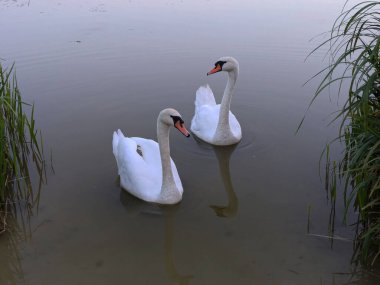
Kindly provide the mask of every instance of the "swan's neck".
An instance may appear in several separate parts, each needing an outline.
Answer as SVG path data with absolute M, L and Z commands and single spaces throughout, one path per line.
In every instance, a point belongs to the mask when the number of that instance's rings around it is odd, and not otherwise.
M 229 121 L 229 114 L 231 101 L 234 89 L 238 74 L 238 69 L 231 70 L 233 71 L 228 72 L 228 79 L 226 87 L 223 94 L 222 101 L 220 105 L 219 117 L 218 124 L 216 130 L 215 137 L 219 139 L 221 139 L 226 136 L 230 136 L 231 134 L 230 126 Z
M 161 159 L 162 169 L 162 183 L 161 190 L 160 199 L 167 204 L 171 203 L 175 203 L 179 201 L 181 197 L 181 195 L 175 183 L 172 170 L 171 163 L 170 152 L 169 137 L 170 127 L 163 123 L 159 121 L 157 123 L 157 136 L 159 147 Z

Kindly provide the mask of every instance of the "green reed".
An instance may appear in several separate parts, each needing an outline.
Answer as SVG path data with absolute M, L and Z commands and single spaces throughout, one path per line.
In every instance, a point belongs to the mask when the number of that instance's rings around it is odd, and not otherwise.
M 8 70 L 3 68 L 0 63 L 0 169 L 0 233 L 4 231 L 6 227 L 7 217 L 14 216 L 18 206 L 23 205 L 29 210 L 38 202 L 39 191 L 35 196 L 32 185 L 32 181 L 30 171 L 37 171 L 39 175 L 39 189 L 42 182 L 44 168 L 43 149 L 41 134 L 37 130 L 35 126 L 34 113 L 34 106 L 23 102 L 21 96 L 13 70 L 14 66 L 11 66 Z M 26 113 L 25 108 L 29 110 L 29 114 Z
M 336 199 L 339 179 L 342 183 L 345 211 L 345 221 L 349 209 L 353 207 L 358 213 L 357 229 L 355 242 L 353 260 L 364 265 L 372 265 L 380 255 L 380 51 L 380 1 L 364 1 L 342 12 L 334 23 L 327 40 L 321 43 L 311 54 L 323 47 L 329 47 L 329 65 L 312 78 L 323 76 L 321 81 L 310 104 L 332 85 L 337 84 L 339 89 L 338 96 L 345 87 L 347 91 L 341 110 L 336 113 L 333 121 L 340 120 L 340 126 L 337 141 L 344 142 L 344 151 L 343 158 L 339 161 L 332 161 L 329 156 L 329 146 L 324 150 L 327 159 L 326 170 L 326 188 L 332 203 L 332 209 L 330 220 L 330 230 L 333 234 Z

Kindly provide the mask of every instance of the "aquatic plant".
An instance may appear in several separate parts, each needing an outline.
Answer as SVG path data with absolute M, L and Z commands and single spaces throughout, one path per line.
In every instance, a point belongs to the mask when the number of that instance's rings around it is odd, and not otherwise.
M 8 70 L 3 68 L 0 63 L 0 233 L 5 231 L 8 217 L 16 215 L 16 210 L 20 205 L 30 211 L 34 205 L 38 202 L 39 191 L 34 194 L 30 171 L 36 171 L 39 175 L 38 188 L 39 190 L 44 178 L 42 174 L 44 171 L 44 159 L 41 133 L 36 130 L 34 116 L 34 106 L 23 102 L 17 84 L 17 80 L 13 72 L 14 64 Z M 29 115 L 25 111 L 25 106 L 30 109 Z
M 325 91 L 335 84 L 338 84 L 338 95 L 346 89 L 343 106 L 334 116 L 333 121 L 340 120 L 339 136 L 332 143 L 337 141 L 344 142 L 344 155 L 340 161 L 332 161 L 329 156 L 329 144 L 325 150 L 327 156 L 326 175 L 326 184 L 332 204 L 332 217 L 329 222 L 333 232 L 336 199 L 339 179 L 342 183 L 345 211 L 345 219 L 350 208 L 354 208 L 358 214 L 356 237 L 354 244 L 354 251 L 353 260 L 364 265 L 373 265 L 380 255 L 380 52 L 380 1 L 365 1 L 343 11 L 335 21 L 327 39 L 314 49 L 311 54 L 323 47 L 328 47 L 330 60 L 328 66 L 313 77 L 323 76 L 321 81 L 310 104 Z

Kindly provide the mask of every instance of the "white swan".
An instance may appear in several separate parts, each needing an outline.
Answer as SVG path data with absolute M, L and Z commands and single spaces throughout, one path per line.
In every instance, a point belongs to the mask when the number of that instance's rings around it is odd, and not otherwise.
M 158 145 L 155 141 L 138 137 L 125 137 L 120 130 L 113 133 L 113 153 L 116 159 L 121 186 L 128 192 L 137 197 L 148 202 L 152 202 L 162 204 L 175 204 L 182 200 L 183 189 L 182 184 L 175 165 L 170 156 L 169 135 L 170 127 L 173 126 L 186 136 L 190 136 L 179 113 L 173 109 L 169 108 L 161 111 L 157 120 L 157 133 Z
M 230 105 L 236 80 L 239 72 L 239 65 L 237 60 L 232 57 L 222 57 L 215 63 L 215 67 L 206 74 L 209 75 L 221 71 L 226 71 L 228 74 L 228 81 L 223 96 L 221 104 L 217 105 L 212 91 L 209 86 L 202 86 L 196 91 L 195 112 L 191 125 L 191 131 L 198 137 L 208 143 L 215 145 L 230 145 L 238 143 L 241 140 L 242 136 L 240 124 L 230 110 Z

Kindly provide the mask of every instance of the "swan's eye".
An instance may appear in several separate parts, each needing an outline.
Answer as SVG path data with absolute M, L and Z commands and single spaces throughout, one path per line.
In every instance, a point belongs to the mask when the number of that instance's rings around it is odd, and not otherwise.
M 172 120 L 173 118 L 173 122 L 174 126 L 179 120 L 181 126 L 182 126 L 184 122 L 181 117 L 177 116 L 172 116 L 171 114 Z
M 215 67 L 219 66 L 218 65 L 222 68 L 223 66 L 226 62 L 227 61 L 219 61 L 215 63 Z

